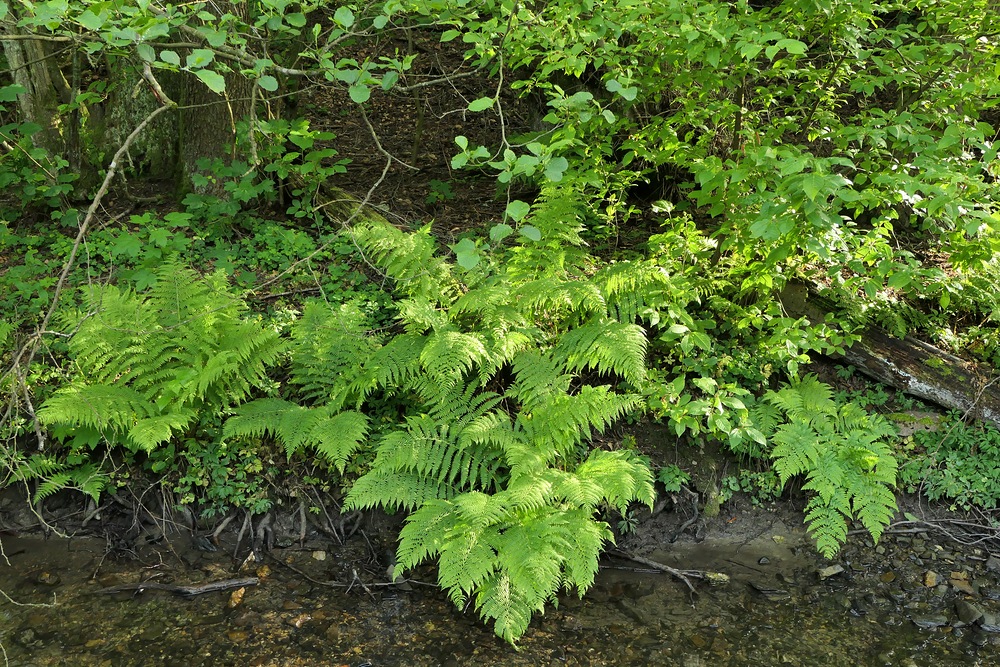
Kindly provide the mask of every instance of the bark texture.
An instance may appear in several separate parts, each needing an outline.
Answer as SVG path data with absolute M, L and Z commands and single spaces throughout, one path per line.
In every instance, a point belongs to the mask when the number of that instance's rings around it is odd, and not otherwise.
M 891 337 L 883 330 L 872 328 L 864 332 L 860 341 L 847 349 L 841 358 L 869 377 L 903 392 L 949 409 L 957 410 L 1000 427 L 1000 379 L 992 366 L 966 360 L 910 336 L 901 339 Z M 801 284 L 793 284 L 786 288 L 779 297 L 788 314 L 795 317 L 806 317 L 812 321 L 821 321 L 833 308 L 820 297 Z

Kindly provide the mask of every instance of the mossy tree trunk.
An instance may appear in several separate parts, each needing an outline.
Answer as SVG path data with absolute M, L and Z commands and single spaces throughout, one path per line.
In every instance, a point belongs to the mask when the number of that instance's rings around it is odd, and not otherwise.
M 27 39 L 32 35 L 16 26 L 17 17 L 12 12 L 2 22 L 4 34 L 12 38 L 2 40 L 3 51 L 13 83 L 24 87 L 24 92 L 18 96 L 18 106 L 24 120 L 37 124 L 41 128 L 31 137 L 35 146 L 45 149 L 52 157 L 65 156 L 71 164 L 75 160 L 67 154 L 72 133 L 66 131 L 58 115 L 58 105 L 70 103 L 72 97 L 69 85 L 59 69 L 55 59 L 57 55 L 51 44 L 41 40 Z

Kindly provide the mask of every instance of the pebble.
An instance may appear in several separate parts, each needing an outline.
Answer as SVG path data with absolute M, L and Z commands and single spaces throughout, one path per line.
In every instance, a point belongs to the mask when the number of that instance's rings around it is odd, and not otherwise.
M 844 568 L 838 564 L 819 569 L 817 573 L 820 579 L 823 580 L 836 575 L 840 574 L 844 572 Z
M 929 588 L 933 588 L 937 586 L 940 580 L 940 576 L 932 570 L 928 570 L 925 574 L 923 579 L 924 585 Z
M 887 571 L 880 576 L 879 580 L 884 583 L 889 583 L 893 582 L 896 578 L 895 572 L 891 571 Z

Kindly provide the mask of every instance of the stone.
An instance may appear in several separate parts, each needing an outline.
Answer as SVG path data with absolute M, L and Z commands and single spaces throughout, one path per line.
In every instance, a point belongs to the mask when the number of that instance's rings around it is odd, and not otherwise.
M 975 605 L 964 600 L 959 600 L 955 602 L 956 614 L 961 622 L 967 625 L 971 625 L 984 616 L 984 611 Z
M 896 573 L 892 571 L 888 571 L 879 576 L 879 580 L 884 583 L 889 583 L 893 582 L 896 578 Z
M 976 594 L 968 579 L 968 575 L 964 572 L 955 571 L 950 573 L 950 583 L 954 589 L 967 595 L 973 595 Z
M 982 631 L 993 633 L 1000 633 L 1000 621 L 995 614 L 985 612 L 979 620 L 979 626 Z
M 928 570 L 924 576 L 923 582 L 925 587 L 931 588 L 936 587 L 939 583 L 941 577 L 937 573 L 932 570 Z
M 841 565 L 835 564 L 818 570 L 817 573 L 820 579 L 824 580 L 833 576 L 843 573 L 844 569 Z
M 995 556 L 990 556 L 986 561 L 985 565 L 986 569 L 992 572 L 1000 573 L 1000 559 Z
M 915 615 L 911 617 L 911 621 L 921 629 L 933 629 L 942 627 L 948 625 L 948 619 L 946 616 L 939 614 L 932 614 L 930 615 Z

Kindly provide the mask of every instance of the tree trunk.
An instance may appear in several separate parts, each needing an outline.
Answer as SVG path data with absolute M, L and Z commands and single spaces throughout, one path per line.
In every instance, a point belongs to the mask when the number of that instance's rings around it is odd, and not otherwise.
M 236 156 L 237 122 L 250 116 L 253 82 L 238 72 L 225 74 L 226 87 L 223 95 L 217 94 L 210 89 L 195 76 L 184 76 L 178 101 L 181 107 L 180 118 L 180 162 L 182 166 L 182 188 L 191 189 L 200 193 L 223 194 L 217 182 L 198 187 L 191 180 L 192 174 L 207 172 L 197 166 L 200 159 L 219 160 L 228 165 Z M 229 13 L 247 20 L 249 15 L 249 8 L 246 0 L 221 1 L 205 7 L 218 15 Z
M 53 57 L 45 42 L 28 39 L 13 39 L 2 41 L 5 56 L 14 82 L 24 88 L 25 92 L 18 96 L 18 102 L 23 118 L 40 126 L 40 130 L 32 137 L 35 145 L 46 150 L 53 156 L 63 155 L 65 147 L 60 131 L 57 114 L 58 105 L 70 101 L 61 97 L 60 93 L 66 94 L 70 88 L 52 61 Z M 29 34 L 18 29 L 8 20 L 4 31 L 11 35 L 24 35 Z
M 965 360 L 910 336 L 900 339 L 891 337 L 884 331 L 873 327 L 864 332 L 860 341 L 847 349 L 839 359 L 852 365 L 868 377 L 908 394 L 950 409 L 958 410 L 972 417 L 1000 426 L 1000 385 L 996 384 L 996 371 L 990 366 Z M 814 322 L 823 321 L 827 312 L 833 311 L 830 304 L 801 284 L 791 284 L 778 296 L 787 313 L 794 317 L 805 317 Z

